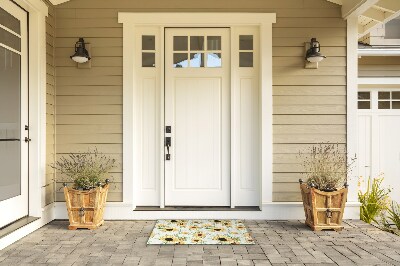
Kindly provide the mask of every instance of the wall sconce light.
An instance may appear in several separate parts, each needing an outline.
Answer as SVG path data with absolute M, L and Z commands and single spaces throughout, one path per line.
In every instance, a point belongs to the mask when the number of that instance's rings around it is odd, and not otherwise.
M 322 60 L 327 57 L 323 55 L 320 53 L 320 45 L 316 38 L 312 38 L 310 42 L 311 43 L 305 43 L 306 56 L 305 57 L 306 62 L 305 63 L 305 68 L 313 69 L 317 69 L 318 67 L 318 62 L 322 61 Z
M 85 46 L 85 43 L 83 38 L 79 38 L 78 42 L 76 42 L 75 47 L 75 51 L 74 55 L 70 56 L 71 59 L 79 64 L 85 63 L 89 61 L 91 58 L 89 55 L 89 53 Z

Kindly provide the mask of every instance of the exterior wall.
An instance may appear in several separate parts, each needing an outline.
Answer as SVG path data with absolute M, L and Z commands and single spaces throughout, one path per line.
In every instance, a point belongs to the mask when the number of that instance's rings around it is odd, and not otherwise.
M 55 65 L 54 58 L 55 50 L 54 46 L 55 36 L 55 7 L 50 3 L 47 2 L 49 14 L 46 18 L 46 86 L 46 149 L 46 181 L 45 185 L 42 189 L 44 190 L 42 194 L 45 197 L 42 201 L 45 206 L 55 201 L 54 191 L 55 183 L 55 171 L 49 165 L 54 164 L 55 152 Z
M 400 58 L 397 56 L 371 56 L 369 57 L 366 56 L 359 58 L 359 77 L 400 77 Z
M 300 169 L 296 156 L 299 150 L 305 148 L 310 144 L 329 141 L 344 144 L 346 140 L 346 23 L 341 18 L 340 6 L 321 0 L 281 0 L 261 1 L 257 0 L 243 1 L 238 0 L 230 1 L 187 1 L 183 3 L 177 0 L 165 1 L 150 0 L 144 1 L 73 0 L 67 3 L 57 6 L 56 49 L 57 90 L 56 94 L 57 108 L 57 137 L 56 144 L 57 156 L 70 152 L 84 151 L 89 147 L 97 147 L 100 151 L 111 154 L 122 162 L 122 25 L 117 22 L 118 12 L 174 11 L 263 12 L 277 13 L 277 22 L 273 27 L 274 113 L 274 165 L 274 181 L 273 185 L 274 201 L 300 201 L 301 198 L 297 181 L 300 177 Z M 319 69 L 304 69 L 304 42 L 308 42 L 312 37 L 317 37 L 321 44 L 321 51 L 329 57 L 321 63 Z M 78 37 L 84 37 L 86 42 L 91 43 L 92 69 L 78 69 L 69 58 Z M 122 201 L 122 175 L 120 166 L 114 174 L 114 186 L 109 194 L 109 201 Z M 57 191 L 63 182 L 63 177 L 57 176 Z M 63 201 L 63 192 L 57 192 L 57 200 Z

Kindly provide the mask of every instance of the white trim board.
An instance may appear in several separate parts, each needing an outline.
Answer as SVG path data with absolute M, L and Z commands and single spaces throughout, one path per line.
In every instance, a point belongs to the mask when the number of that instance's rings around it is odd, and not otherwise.
M 361 85 L 375 84 L 378 85 L 380 84 L 385 85 L 389 85 L 391 84 L 396 85 L 400 84 L 400 77 L 369 77 L 367 78 L 358 78 L 358 84 Z
M 261 154 L 261 188 L 260 207 L 262 202 L 272 202 L 272 93 L 272 23 L 276 23 L 276 14 L 272 13 L 132 13 L 120 12 L 118 18 L 119 23 L 123 23 L 123 142 L 123 184 L 123 204 L 130 204 L 132 210 L 136 207 L 134 188 L 141 175 L 142 168 L 141 141 L 142 127 L 139 92 L 135 85 L 138 78 L 135 72 L 135 66 L 139 64 L 135 49 L 139 49 L 134 39 L 139 27 L 143 26 L 155 28 L 162 34 L 165 27 L 220 27 L 255 26 L 259 28 L 261 44 L 260 51 L 260 88 L 261 98 L 260 122 L 261 128 L 260 132 Z M 161 47 L 159 78 L 161 84 L 164 84 L 164 76 L 163 47 Z M 163 156 L 160 156 L 161 169 L 163 169 Z M 164 143 L 163 134 L 160 134 L 160 143 Z M 163 199 L 160 199 L 160 207 L 164 205 Z M 163 176 L 161 176 L 161 185 L 163 184 Z M 160 196 L 163 197 L 163 187 Z M 164 129 L 163 122 L 160 129 Z M 163 113 L 159 114 L 163 117 Z
M 262 207 L 262 211 L 189 211 L 133 211 L 130 204 L 118 203 L 106 203 L 104 218 L 106 220 L 146 220 L 169 219 L 221 219 L 270 220 L 305 220 L 304 208 L 302 202 L 288 202 L 282 203 L 276 202 L 274 203 L 263 203 Z M 344 214 L 344 219 L 359 219 L 359 215 L 360 203 L 356 202 L 347 202 Z M 65 202 L 57 202 L 55 205 L 55 219 L 68 219 Z

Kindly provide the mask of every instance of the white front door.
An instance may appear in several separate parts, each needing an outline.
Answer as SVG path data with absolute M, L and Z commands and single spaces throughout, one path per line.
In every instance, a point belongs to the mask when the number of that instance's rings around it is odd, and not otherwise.
M 28 122 L 28 87 L 27 82 L 28 74 L 27 69 L 28 65 L 27 58 L 27 13 L 9 0 L 0 0 L 0 213 L 0 228 L 17 220 L 20 218 L 28 215 L 28 144 L 24 142 L 24 138 L 28 136 L 28 131 L 24 129 Z
M 166 156 L 165 167 L 165 206 L 230 206 L 230 58 L 230 31 L 226 28 L 166 28 L 165 33 L 165 125 L 172 128 L 166 131 L 165 135 L 170 141 L 165 149 Z
M 391 198 L 400 203 L 400 106 L 400 89 L 372 89 L 358 92 L 358 165 L 358 174 L 366 180 L 371 176 L 373 178 L 380 176 L 384 178 L 383 184 L 385 188 L 392 187 Z

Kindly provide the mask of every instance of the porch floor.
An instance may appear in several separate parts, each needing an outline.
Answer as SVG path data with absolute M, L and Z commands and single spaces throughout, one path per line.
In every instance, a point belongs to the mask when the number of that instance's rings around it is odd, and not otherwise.
M 180 246 L 168 245 L 145 245 L 150 233 L 156 221 L 106 221 L 104 226 L 95 231 L 83 230 L 72 231 L 66 230 L 68 221 L 54 221 L 5 249 L 0 251 L 0 265 L 29 265 L 42 264 L 83 265 L 118 265 L 122 264 L 131 265 L 347 265 L 400 265 L 400 237 L 382 231 L 372 226 L 356 220 L 345 220 L 345 229 L 341 232 L 328 231 L 318 232 L 312 232 L 300 221 L 282 221 L 246 220 L 246 224 L 255 239 L 257 245 L 184 245 Z

